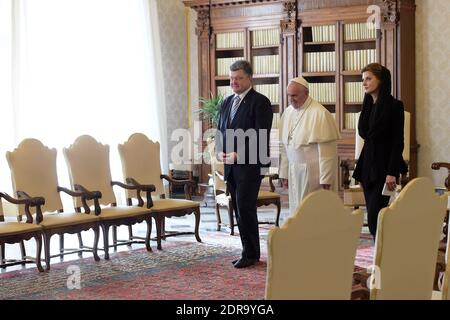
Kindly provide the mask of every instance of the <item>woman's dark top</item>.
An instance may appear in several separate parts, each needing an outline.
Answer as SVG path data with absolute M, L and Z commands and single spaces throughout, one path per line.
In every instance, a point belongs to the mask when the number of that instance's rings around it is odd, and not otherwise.
M 353 174 L 354 180 L 367 184 L 384 181 L 387 175 L 399 177 L 400 173 L 404 174 L 408 171 L 407 166 L 402 156 L 404 145 L 404 110 L 403 103 L 393 97 L 390 93 L 391 84 L 389 71 L 387 69 L 381 80 L 380 92 L 376 103 L 374 105 L 372 96 L 367 94 L 365 96 L 361 113 L 358 124 L 359 135 L 363 138 L 365 142 Z

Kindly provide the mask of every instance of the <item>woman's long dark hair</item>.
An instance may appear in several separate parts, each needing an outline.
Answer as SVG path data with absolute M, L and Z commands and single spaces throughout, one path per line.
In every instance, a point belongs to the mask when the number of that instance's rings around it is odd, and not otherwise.
M 371 72 L 380 82 L 378 96 L 376 103 L 374 104 L 372 96 L 366 93 L 364 97 L 360 119 L 358 123 L 358 130 L 360 135 L 363 139 L 374 138 L 386 132 L 386 126 L 388 126 L 388 119 L 389 109 L 394 101 L 391 91 L 392 83 L 390 70 L 378 63 L 373 63 L 366 66 L 362 71 L 362 73 L 367 72 Z M 374 113 L 371 117 L 371 112 L 376 112 Z M 373 111 L 372 108 L 376 108 Z

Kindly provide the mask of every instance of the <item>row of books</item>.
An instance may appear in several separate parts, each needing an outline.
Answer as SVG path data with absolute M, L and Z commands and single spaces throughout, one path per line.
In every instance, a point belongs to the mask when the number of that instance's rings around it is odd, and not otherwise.
M 217 86 L 216 89 L 218 97 L 220 95 L 224 97 L 228 96 L 232 94 L 233 94 L 233 92 L 231 86 Z
M 358 122 L 358 113 L 345 113 L 344 123 L 346 129 L 354 130 L 357 128 Z
M 244 32 L 233 32 L 231 33 L 220 33 L 216 34 L 216 48 L 218 49 L 239 48 L 243 48 L 244 46 Z
M 309 83 L 309 92 L 310 96 L 321 103 L 327 104 L 330 103 L 336 103 L 336 83 Z M 345 103 L 361 104 L 363 101 L 365 93 L 361 82 L 345 82 Z M 269 98 L 272 104 L 279 104 L 279 84 L 260 84 L 258 85 L 253 85 L 255 90 Z M 230 86 L 216 86 L 217 94 L 225 97 L 234 93 L 233 92 Z
M 272 104 L 279 104 L 279 85 L 277 84 L 261 84 L 257 85 L 254 85 L 254 89 L 258 92 L 266 96 L 270 100 Z
M 312 41 L 315 42 L 334 42 L 336 38 L 336 29 L 335 25 L 323 25 L 319 26 L 312 26 Z
M 278 29 L 262 29 L 252 31 L 252 47 L 259 47 L 278 46 L 280 41 L 280 33 Z M 236 32 L 220 33 L 216 33 L 216 49 L 225 49 L 244 48 L 245 44 L 245 34 L 241 31 Z
M 331 72 L 336 70 L 336 54 L 333 50 L 333 52 L 311 52 L 305 53 L 304 58 L 304 72 Z
M 362 103 L 364 98 L 365 93 L 361 82 L 346 82 L 345 85 L 345 102 L 348 103 Z
M 281 116 L 280 113 L 274 113 L 273 116 L 272 125 L 272 129 L 279 129 Z
M 279 104 L 279 85 L 277 84 L 257 84 L 259 85 L 254 85 L 254 89 L 258 92 L 266 96 L 270 100 L 272 104 Z M 230 95 L 233 94 L 232 88 L 229 86 L 217 86 L 216 88 L 217 94 L 222 96 L 225 97 Z
M 365 50 L 353 50 L 345 51 L 345 70 L 360 70 L 370 63 L 376 62 L 376 49 L 367 49 Z
M 254 56 L 253 59 L 253 70 L 254 74 L 275 74 L 279 73 L 280 68 L 279 63 L 279 55 L 267 55 L 263 56 Z
M 344 25 L 344 39 L 347 40 L 375 40 L 376 36 L 376 28 L 374 23 L 370 23 L 364 22 L 363 23 L 359 23 L 347 24 Z
M 280 40 L 280 33 L 278 29 L 263 29 L 261 30 L 254 30 L 252 33 L 252 46 L 255 47 L 260 47 L 275 46 L 279 45 Z
M 280 154 L 281 146 L 282 148 L 280 139 L 279 130 L 278 128 L 272 127 L 270 134 L 269 150 L 271 159 L 272 159 L 271 166 L 269 170 L 269 173 L 278 173 L 278 169 L 272 167 L 277 167 Z
M 336 101 L 336 84 L 334 83 L 310 83 L 309 86 L 309 93 L 311 97 L 318 101 L 322 103 L 335 103 Z
M 229 69 L 230 65 L 236 61 L 241 60 L 244 58 L 242 57 L 231 57 L 229 58 L 219 58 L 217 59 L 216 74 L 218 76 L 228 76 L 229 74 Z

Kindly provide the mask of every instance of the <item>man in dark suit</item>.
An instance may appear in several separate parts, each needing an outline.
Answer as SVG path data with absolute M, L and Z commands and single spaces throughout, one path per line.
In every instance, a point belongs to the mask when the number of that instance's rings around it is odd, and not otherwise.
M 225 163 L 224 174 L 228 189 L 231 195 L 233 208 L 235 212 L 243 249 L 241 258 L 232 262 L 236 268 L 244 268 L 252 265 L 259 261 L 260 253 L 259 233 L 256 206 L 257 198 L 265 168 L 270 167 L 269 148 L 269 138 L 273 115 L 271 104 L 268 98 L 252 89 L 252 68 L 249 62 L 240 59 L 230 66 L 230 84 L 233 90 L 234 94 L 225 99 L 221 108 L 218 124 L 218 135 L 216 139 L 216 153 L 219 160 Z

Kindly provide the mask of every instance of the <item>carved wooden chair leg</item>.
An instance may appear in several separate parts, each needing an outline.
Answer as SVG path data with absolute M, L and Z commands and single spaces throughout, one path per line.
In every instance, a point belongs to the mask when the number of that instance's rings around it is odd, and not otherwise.
M 220 211 L 220 207 L 218 203 L 216 203 L 215 208 L 216 206 L 215 210 L 217 222 L 217 231 L 220 231 L 221 229 L 221 222 Z
M 145 240 L 146 250 L 148 251 L 152 251 L 150 244 L 150 239 L 152 227 L 152 221 L 151 217 L 150 217 L 145 220 L 147 225 L 147 231 Z
M 7 267 L 4 265 L 5 261 L 5 244 L 1 244 L 0 247 L 0 264 L 2 269 L 4 269 Z
M 129 241 L 132 241 L 133 239 L 133 234 L 132 225 L 129 225 L 128 228 L 129 237 Z M 128 243 L 127 246 L 130 247 L 131 247 L 131 243 Z
M 46 233 L 43 234 L 44 242 L 44 247 L 45 259 L 46 269 L 47 271 L 50 270 L 50 244 L 51 236 L 53 235 Z
M 279 226 L 279 221 L 281 210 L 281 202 L 280 200 L 276 200 L 278 201 L 274 204 L 277 206 L 277 212 L 275 224 L 278 228 Z
M 162 215 L 156 214 L 154 217 L 156 226 L 157 240 L 157 248 L 158 250 L 162 250 L 161 241 L 162 235 L 162 231 L 164 218 Z
M 105 253 L 104 258 L 105 260 L 109 260 L 109 225 L 106 223 L 102 223 L 101 226 L 103 234 L 103 239 L 104 245 L 103 243 Z
M 196 208 L 194 212 L 195 218 L 195 236 L 197 241 L 200 242 L 201 242 L 201 239 L 199 235 L 199 231 L 200 217 L 200 208 Z
M 93 252 L 94 260 L 99 262 L 100 258 L 98 255 L 98 251 L 99 233 L 99 225 L 96 225 L 93 229 L 94 233 L 94 237 Z
M 118 250 L 117 249 L 117 226 L 112 226 L 112 235 L 113 243 L 114 251 Z
M 77 235 L 79 244 L 79 248 L 82 249 L 84 247 L 83 240 L 81 234 L 81 232 L 78 232 Z M 79 252 L 78 255 L 80 257 L 82 257 L 82 252 Z
M 59 250 L 60 254 L 63 254 L 64 252 L 64 236 L 65 235 L 61 234 L 59 236 Z M 61 262 L 63 259 L 63 255 L 60 256 Z
M 22 260 L 22 265 L 25 265 L 26 256 L 26 252 L 25 245 L 23 240 L 21 240 L 20 243 L 21 256 Z
M 190 185 L 185 185 L 184 188 L 185 195 L 185 199 L 190 200 L 192 200 L 192 193 Z
M 42 243 L 42 235 L 38 234 L 40 235 L 34 237 L 36 242 L 36 265 L 39 272 L 44 272 L 44 270 L 41 263 L 41 259 Z
M 166 234 L 165 229 L 166 231 L 166 225 L 167 217 L 163 216 L 162 217 L 162 222 L 161 235 L 161 239 L 166 240 Z

